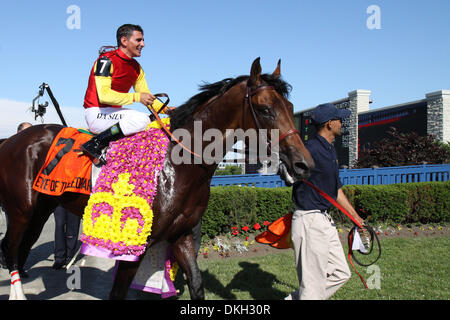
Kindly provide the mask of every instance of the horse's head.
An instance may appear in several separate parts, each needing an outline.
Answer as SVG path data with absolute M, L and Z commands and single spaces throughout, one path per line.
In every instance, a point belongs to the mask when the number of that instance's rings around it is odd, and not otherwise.
M 244 126 L 248 128 L 263 129 L 267 129 L 270 141 L 270 147 L 272 151 L 279 154 L 278 170 L 282 179 L 289 185 L 294 183 L 309 176 L 311 170 L 314 166 L 314 162 L 309 152 L 305 147 L 295 126 L 293 115 L 293 104 L 286 99 L 291 87 L 281 79 L 280 60 L 273 74 L 261 74 L 260 58 L 257 58 L 253 63 L 251 69 L 250 76 L 247 83 L 246 104 L 246 110 L 244 110 Z

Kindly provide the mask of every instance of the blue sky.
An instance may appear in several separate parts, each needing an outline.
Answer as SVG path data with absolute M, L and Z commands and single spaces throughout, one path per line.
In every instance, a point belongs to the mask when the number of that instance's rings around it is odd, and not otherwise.
M 347 0 L 343 1 L 255 0 L 127 1 L 21 1 L 3 1 L 0 5 L 0 25 L 3 35 L 0 45 L 0 109 L 3 115 L 0 119 L 0 138 L 15 133 L 18 122 L 35 120 L 27 110 L 42 81 L 49 84 L 61 106 L 69 124 L 73 126 L 84 126 L 82 105 L 90 70 L 102 45 L 115 44 L 115 34 L 117 27 L 124 23 L 141 24 L 145 33 L 146 47 L 138 60 L 146 72 L 150 89 L 153 93 L 166 92 L 171 98 L 171 104 L 177 107 L 198 91 L 198 85 L 205 81 L 210 82 L 249 73 L 252 61 L 260 56 L 263 72 L 272 72 L 280 57 L 282 61 L 282 75 L 293 87 L 291 99 L 297 111 L 342 98 L 355 89 L 371 89 L 372 109 L 424 98 L 426 93 L 450 88 L 450 0 L 415 1 Z M 372 16 L 365 11 L 371 4 L 380 7 L 381 29 L 368 30 L 366 22 Z M 66 23 L 72 14 L 65 12 L 71 4 L 80 8 L 80 29 L 68 29 Z M 56 113 L 51 109 L 45 121 L 57 123 Z M 136 103 L 133 108 L 145 112 L 145 107 Z

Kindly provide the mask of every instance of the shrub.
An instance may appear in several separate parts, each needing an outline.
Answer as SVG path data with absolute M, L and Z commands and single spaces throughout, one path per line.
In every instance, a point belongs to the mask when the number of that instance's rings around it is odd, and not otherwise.
M 383 185 L 354 185 L 344 186 L 343 190 L 350 202 L 362 216 L 369 216 L 369 222 L 406 223 L 420 222 L 425 223 L 450 222 L 450 181 L 445 182 L 432 182 Z M 231 227 L 237 226 L 239 231 L 244 226 L 253 226 L 256 222 L 261 225 L 265 221 L 271 222 L 288 213 L 293 211 L 292 188 L 287 187 L 279 188 L 232 187 L 211 187 L 211 194 L 207 209 L 202 219 L 202 233 L 211 239 L 217 235 L 230 232 Z M 349 222 L 349 219 L 333 207 L 332 214 L 335 222 Z
M 368 150 L 362 150 L 358 159 L 355 164 L 355 168 L 368 168 L 374 166 L 384 167 L 414 165 L 421 164 L 424 162 L 431 164 L 440 164 L 450 162 L 450 148 L 448 144 L 437 142 L 432 135 L 420 136 L 416 132 L 405 133 L 401 133 L 392 127 L 388 133 L 391 138 L 386 138 L 376 142 L 372 148 Z
M 349 200 L 357 211 L 361 213 L 361 216 L 370 216 L 370 221 L 389 221 L 397 223 L 401 223 L 408 211 L 407 193 L 402 191 L 397 186 L 399 185 L 378 185 L 374 186 L 370 185 L 360 185 L 356 186 L 346 186 L 342 189 L 346 195 L 349 194 Z M 337 213 L 337 209 L 333 208 L 334 217 Z M 349 219 L 345 217 L 344 219 L 340 219 L 341 222 Z

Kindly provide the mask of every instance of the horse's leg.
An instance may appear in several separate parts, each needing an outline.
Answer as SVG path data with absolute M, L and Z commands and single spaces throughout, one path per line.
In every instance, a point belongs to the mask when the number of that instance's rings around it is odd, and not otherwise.
M 18 265 L 20 274 L 22 277 L 27 275 L 24 270 L 24 266 L 29 254 L 32 247 L 36 242 L 41 234 L 42 230 L 50 215 L 53 211 L 57 205 L 56 201 L 52 201 L 51 199 L 45 199 L 45 201 L 39 201 L 40 205 L 34 210 L 33 215 L 26 231 L 21 242 L 19 249 L 19 265 Z
M 197 264 L 197 253 L 195 249 L 194 241 L 191 233 L 180 237 L 172 245 L 172 252 L 181 269 L 186 274 L 186 279 L 190 294 L 192 300 L 204 300 L 204 290 L 201 276 L 200 271 Z
M 21 208 L 11 205 L 9 202 L 7 208 L 8 216 L 8 229 L 1 245 L 7 266 L 10 272 L 11 280 L 11 292 L 10 299 L 26 299 L 23 290 L 20 277 L 27 257 L 32 246 L 36 241 L 40 234 L 44 225 L 47 220 L 52 208 L 56 207 L 56 201 L 49 199 L 44 199 L 47 201 L 37 202 L 35 198 L 31 203 Z M 42 203 L 41 205 L 33 206 L 33 203 Z
M 10 272 L 11 282 L 10 299 L 16 299 L 25 300 L 26 298 L 24 294 L 19 273 L 19 247 L 29 223 L 30 212 L 25 214 L 18 209 L 12 208 L 7 208 L 8 216 L 8 226 L 7 231 L 1 245 L 6 264 Z
M 112 289 L 111 290 L 109 298 L 111 300 L 123 300 L 127 297 L 128 290 L 140 265 L 140 261 L 136 262 L 123 261 L 119 261 L 118 267 L 116 273 Z
M 10 274 L 11 283 L 10 286 L 10 293 L 9 300 L 26 300 L 26 298 L 23 291 L 23 287 L 22 287 L 20 275 L 18 270 L 13 270 Z

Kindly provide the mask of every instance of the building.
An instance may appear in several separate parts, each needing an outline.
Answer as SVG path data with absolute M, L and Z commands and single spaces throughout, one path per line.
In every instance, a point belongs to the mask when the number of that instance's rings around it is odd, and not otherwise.
M 424 99 L 372 110 L 369 107 L 371 90 L 356 90 L 349 93 L 347 97 L 331 102 L 339 108 L 344 108 L 352 111 L 351 116 L 343 122 L 343 134 L 335 140 L 335 144 L 340 165 L 350 167 L 358 158 L 360 152 L 366 148 L 370 148 L 371 144 L 384 138 L 390 127 L 394 127 L 404 133 L 414 131 L 420 135 L 433 134 L 438 141 L 446 142 L 450 141 L 450 90 L 442 90 L 426 94 Z M 303 140 L 306 141 L 315 134 L 314 127 L 311 123 L 311 112 L 313 107 L 294 114 L 294 120 Z

